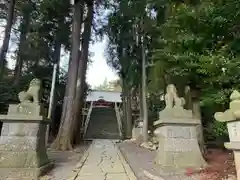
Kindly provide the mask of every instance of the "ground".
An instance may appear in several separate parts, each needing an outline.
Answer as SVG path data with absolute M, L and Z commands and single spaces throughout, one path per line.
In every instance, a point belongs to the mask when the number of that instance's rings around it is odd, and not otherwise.
M 199 172 L 194 172 L 196 173 L 200 173 L 202 180 L 214 180 L 227 179 L 227 177 L 231 177 L 236 175 L 233 153 L 229 151 L 225 150 L 215 149 L 208 149 L 207 153 L 205 154 L 205 158 L 209 164 L 209 167 Z
M 85 156 L 80 163 L 82 167 L 80 168 L 76 178 L 75 180 L 137 180 L 135 176 L 130 168 L 122 156 L 117 146 L 116 145 L 115 141 L 111 140 L 94 140 L 88 150 L 85 154 Z
M 77 146 L 73 151 L 64 151 L 66 152 L 61 151 L 57 151 L 49 149 L 48 150 L 48 154 L 50 159 L 54 161 L 54 168 L 44 176 L 40 178 L 42 179 L 39 180 L 65 180 L 75 175 L 77 173 L 73 170 L 75 169 L 76 165 L 80 160 L 81 159 L 88 148 L 90 144 L 90 142 L 83 142 L 82 141 L 81 146 Z
M 205 169 L 196 171 L 189 169 L 185 170 L 182 174 L 172 173 L 167 173 L 160 170 L 158 165 L 154 164 L 154 160 L 156 152 L 148 150 L 144 148 L 140 147 L 138 143 L 130 141 L 119 144 L 119 148 L 136 175 L 139 180 L 147 180 L 151 179 L 146 176 L 147 173 L 157 177 L 161 177 L 165 180 L 219 180 L 226 179 L 227 176 L 236 175 L 234 163 L 233 154 L 225 150 L 209 149 L 206 154 L 205 157 L 209 165 L 209 167 Z
M 159 168 L 160 167 L 153 162 L 157 152 L 140 147 L 136 141 L 124 141 L 120 143 L 114 140 L 94 140 L 91 144 L 88 142 L 83 143 L 73 151 L 68 151 L 64 152 L 49 150 L 48 152 L 50 159 L 55 161 L 55 168 L 45 176 L 40 179 L 43 180 L 116 180 L 149 180 L 153 179 L 160 180 L 226 180 L 226 177 L 236 174 L 235 170 L 233 154 L 229 151 L 216 149 L 209 149 L 205 155 L 205 158 L 209 165 L 206 169 L 196 170 L 187 169 L 179 173 L 172 171 L 164 171 Z
M 129 165 L 127 163 L 121 154 L 116 144 L 116 140 L 94 140 L 89 147 L 89 143 L 85 143 L 78 147 L 74 151 L 68 152 L 62 152 L 49 150 L 48 154 L 51 159 L 55 161 L 55 168 L 40 179 L 41 180 L 137 180 Z

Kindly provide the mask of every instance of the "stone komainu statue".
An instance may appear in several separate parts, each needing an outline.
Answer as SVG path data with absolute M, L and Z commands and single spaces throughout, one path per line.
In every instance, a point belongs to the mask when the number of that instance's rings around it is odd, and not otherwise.
M 184 98 L 180 97 L 178 97 L 177 90 L 175 86 L 176 85 L 170 84 L 169 84 L 166 89 L 165 101 L 166 107 L 167 108 L 179 107 L 183 107 L 185 103 L 185 102 Z
M 39 104 L 40 100 L 40 97 L 41 81 L 40 79 L 35 78 L 30 82 L 29 87 L 27 91 L 23 91 L 19 93 L 18 98 L 19 96 L 20 103 L 24 103 L 25 102 Z

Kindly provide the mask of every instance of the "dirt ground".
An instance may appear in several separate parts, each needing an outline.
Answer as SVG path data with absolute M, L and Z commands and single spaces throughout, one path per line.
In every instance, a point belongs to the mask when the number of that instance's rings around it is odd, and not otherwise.
M 72 170 L 74 170 L 77 164 L 83 155 L 84 153 L 88 148 L 90 144 L 89 140 L 85 142 L 82 142 L 81 145 L 77 146 L 73 151 L 57 151 L 49 149 L 48 150 L 48 155 L 50 160 L 54 161 L 54 168 L 45 175 L 39 179 L 42 180 L 65 180 L 71 177 L 76 173 Z
M 204 154 L 205 158 L 209 165 L 210 166 L 205 169 L 194 173 L 200 174 L 201 176 L 201 180 L 218 180 L 225 179 L 230 176 L 231 177 L 236 175 L 233 153 L 229 151 L 225 150 L 213 149 L 208 149 L 205 155 Z M 192 174 L 191 171 L 190 174 Z
M 165 180 L 221 180 L 231 175 L 236 175 L 235 168 L 233 157 L 233 154 L 228 151 L 221 150 L 215 149 L 209 149 L 204 156 L 209 165 L 206 169 L 201 170 L 197 170 L 187 169 L 184 171 L 179 173 L 175 172 L 167 172 L 162 170 L 159 166 L 154 163 L 154 159 L 156 155 L 156 151 L 151 151 L 141 147 L 135 142 L 127 141 L 129 142 L 123 142 L 119 144 L 119 148 L 130 165 L 138 179 L 139 180 L 150 180 L 144 172 L 149 172 L 155 176 L 161 177 Z

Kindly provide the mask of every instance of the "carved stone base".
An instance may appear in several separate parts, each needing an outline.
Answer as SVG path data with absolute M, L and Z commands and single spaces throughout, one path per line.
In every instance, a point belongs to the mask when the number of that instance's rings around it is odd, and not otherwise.
M 22 169 L 16 168 L 0 168 L 0 173 L 1 175 L 0 180 L 38 180 L 40 176 L 44 175 L 47 172 L 51 169 L 53 168 L 53 163 L 51 162 L 48 163 L 38 168 L 20 168 Z
M 18 119 L 14 116 L 14 117 L 8 115 L 4 116 L 0 116 L 1 121 L 3 121 L 3 125 L 0 140 L 0 172 L 1 176 L 0 179 L 4 176 L 4 180 L 8 178 L 13 179 L 22 179 L 26 178 L 35 180 L 40 175 L 48 168 L 52 166 L 48 158 L 46 150 L 45 141 L 45 137 L 46 129 L 48 122 L 44 120 L 39 116 L 35 118 L 30 116 L 24 120 L 25 115 L 20 115 Z
M 184 123 L 184 120 L 175 120 L 171 122 L 170 120 L 160 123 L 158 128 L 154 132 L 159 142 L 159 146 L 156 159 L 156 163 L 166 168 L 170 167 L 171 168 L 183 169 L 188 168 L 198 168 L 205 167 L 206 163 L 201 153 L 198 143 L 196 129 L 197 124 L 189 122 L 189 120 Z

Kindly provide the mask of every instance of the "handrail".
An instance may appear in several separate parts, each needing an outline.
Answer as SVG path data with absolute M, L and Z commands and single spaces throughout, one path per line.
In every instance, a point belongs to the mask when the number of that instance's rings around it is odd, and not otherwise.
M 119 133 L 121 138 L 123 137 L 122 130 L 122 124 L 121 117 L 119 109 L 119 106 L 118 108 L 116 101 L 115 104 L 115 111 L 118 124 Z
M 85 123 L 84 128 L 84 137 L 85 137 L 89 123 L 91 114 L 93 107 L 93 102 L 91 102 L 90 108 L 89 108 Z

